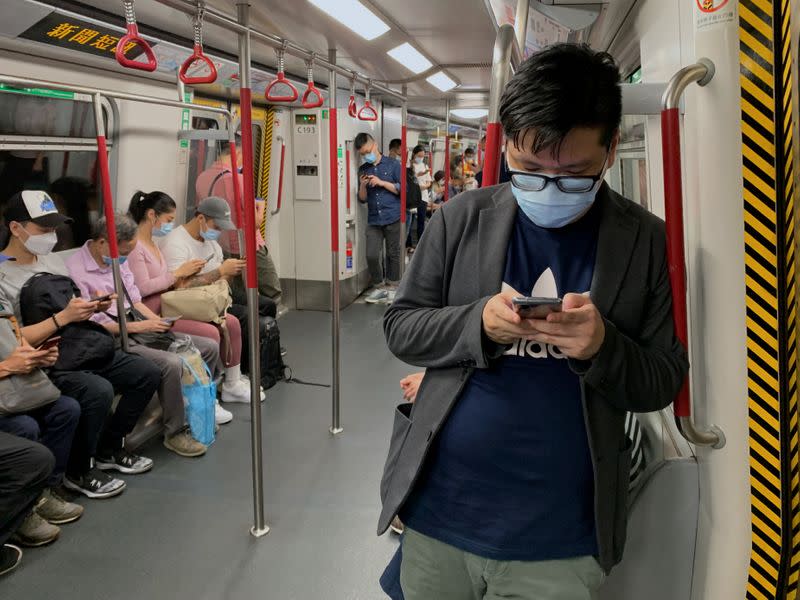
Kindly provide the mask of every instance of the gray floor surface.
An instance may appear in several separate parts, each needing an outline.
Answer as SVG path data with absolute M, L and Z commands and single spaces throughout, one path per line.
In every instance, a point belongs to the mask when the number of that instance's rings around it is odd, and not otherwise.
M 63 527 L 61 539 L 49 547 L 26 550 L 20 569 L 0 580 L 0 600 L 125 600 L 129 599 L 210 600 L 376 600 L 384 598 L 376 581 L 397 546 L 397 539 L 374 534 L 379 510 L 378 486 L 389 437 L 394 407 L 400 400 L 399 379 L 412 371 L 387 351 L 380 323 L 385 307 L 357 304 L 342 312 L 342 424 L 345 432 L 335 438 L 328 433 L 331 412 L 330 389 L 281 383 L 269 391 L 263 406 L 266 514 L 272 532 L 257 541 L 248 534 L 253 518 L 250 449 L 250 418 L 248 405 L 225 405 L 234 412 L 235 420 L 224 427 L 207 455 L 199 459 L 185 459 L 168 452 L 158 440 L 152 440 L 141 451 L 156 460 L 153 471 L 141 476 L 125 476 L 129 487 L 118 499 L 85 501 L 86 511 L 81 521 Z M 283 344 L 290 350 L 286 360 L 299 379 L 330 383 L 330 314 L 292 311 L 280 320 Z

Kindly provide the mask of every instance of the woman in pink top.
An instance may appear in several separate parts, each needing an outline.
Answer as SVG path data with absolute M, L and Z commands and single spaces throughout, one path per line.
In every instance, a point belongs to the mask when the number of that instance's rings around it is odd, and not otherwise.
M 173 288 L 177 280 L 191 277 L 198 273 L 205 264 L 205 260 L 190 260 L 180 266 L 173 272 L 169 271 L 163 256 L 153 238 L 166 236 L 172 229 L 176 214 L 176 204 L 172 198 L 163 192 L 155 191 L 148 194 L 137 192 L 132 199 L 129 212 L 138 225 L 137 243 L 134 249 L 128 256 L 128 263 L 144 302 L 151 310 L 160 315 L 161 293 Z M 223 401 L 230 394 L 237 395 L 241 386 L 239 381 L 228 381 L 230 373 L 240 373 L 242 334 L 239 320 L 231 315 L 226 315 L 226 323 L 231 347 L 220 352 L 226 370 L 226 380 L 222 387 Z M 172 331 L 211 338 L 219 344 L 221 340 L 220 331 L 215 324 L 183 319 L 179 319 L 173 326 Z M 230 422 L 232 414 L 217 405 L 217 422 Z M 237 401 L 228 397 L 227 401 Z

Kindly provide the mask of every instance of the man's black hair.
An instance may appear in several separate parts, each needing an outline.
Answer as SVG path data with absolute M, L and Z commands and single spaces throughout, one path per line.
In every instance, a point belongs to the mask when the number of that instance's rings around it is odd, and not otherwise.
M 375 140 L 370 134 L 365 132 L 360 132 L 362 133 L 357 134 L 354 140 L 354 147 L 357 152 L 365 145 Z
M 395 138 L 390 141 L 389 148 L 389 150 L 395 150 L 399 151 L 401 148 L 401 143 L 402 143 L 400 138 Z
M 464 150 L 464 154 L 471 154 L 469 155 L 475 154 L 475 151 L 473 147 L 468 147 Z
M 601 145 L 609 146 L 620 123 L 622 111 L 619 69 L 609 53 L 592 50 L 587 44 L 560 43 L 549 47 L 535 54 L 523 63 L 508 83 L 500 102 L 500 119 L 505 135 L 519 149 L 525 144 L 534 154 L 551 147 L 554 157 L 559 153 L 562 142 L 571 129 L 578 127 L 601 127 Z M 533 135 L 526 140 L 529 130 L 534 130 Z

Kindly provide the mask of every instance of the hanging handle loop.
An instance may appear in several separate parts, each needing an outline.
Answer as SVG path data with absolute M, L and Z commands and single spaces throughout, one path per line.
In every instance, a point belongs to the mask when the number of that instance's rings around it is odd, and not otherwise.
M 370 98 L 370 86 L 368 83 L 366 90 L 365 105 L 357 112 L 358 119 L 364 121 L 371 121 L 373 122 L 378 120 L 378 114 L 375 108 L 371 105 Z
M 197 13 L 193 18 L 194 40 L 194 46 L 192 55 L 181 65 L 179 72 L 179 78 L 183 83 L 188 85 L 207 84 L 214 83 L 217 78 L 217 71 L 215 65 L 203 52 L 202 36 L 203 18 L 205 9 L 202 0 L 198 4 L 198 9 Z M 195 64 L 204 64 L 208 67 L 209 73 L 205 75 L 192 77 L 187 75 L 188 70 Z
M 269 102 L 294 102 L 298 99 L 299 93 L 297 89 L 285 76 L 285 42 L 284 47 L 275 50 L 278 64 L 277 78 L 269 83 L 265 91 L 265 99 Z M 280 95 L 275 88 L 282 85 L 289 88 L 289 94 Z
M 350 96 L 348 106 L 348 114 L 352 117 L 356 119 L 358 112 L 357 104 L 355 94 L 355 75 L 351 80 Z
M 302 106 L 307 109 L 317 108 L 322 106 L 324 102 L 321 91 L 314 85 L 313 74 L 313 65 L 314 59 L 312 54 L 311 59 L 307 60 L 306 63 L 308 75 L 308 83 L 302 97 Z M 317 99 L 312 99 L 313 96 Z
M 118 63 L 123 67 L 152 72 L 156 70 L 157 66 L 157 61 L 152 49 L 146 40 L 139 35 L 138 27 L 136 23 L 133 0 L 123 0 L 126 23 L 126 35 L 119 40 L 116 47 L 115 56 Z M 146 62 L 136 60 L 127 58 L 125 54 L 125 49 L 130 43 L 132 48 L 138 45 L 146 57 Z

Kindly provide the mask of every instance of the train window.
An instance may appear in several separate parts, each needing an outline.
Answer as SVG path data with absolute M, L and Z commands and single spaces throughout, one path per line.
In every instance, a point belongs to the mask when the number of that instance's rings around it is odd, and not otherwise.
M 15 193 L 24 189 L 43 189 L 52 196 L 60 211 L 73 219 L 73 223 L 59 228 L 57 250 L 65 250 L 82 245 L 89 237 L 92 224 L 102 212 L 102 202 L 98 193 L 97 148 L 93 106 L 89 98 L 40 90 L 16 90 L 3 87 L 0 92 L 0 214 L 8 199 Z M 113 122 L 110 104 L 104 103 L 104 118 L 107 132 L 113 133 Z M 113 135 L 109 135 L 109 147 L 113 149 Z

